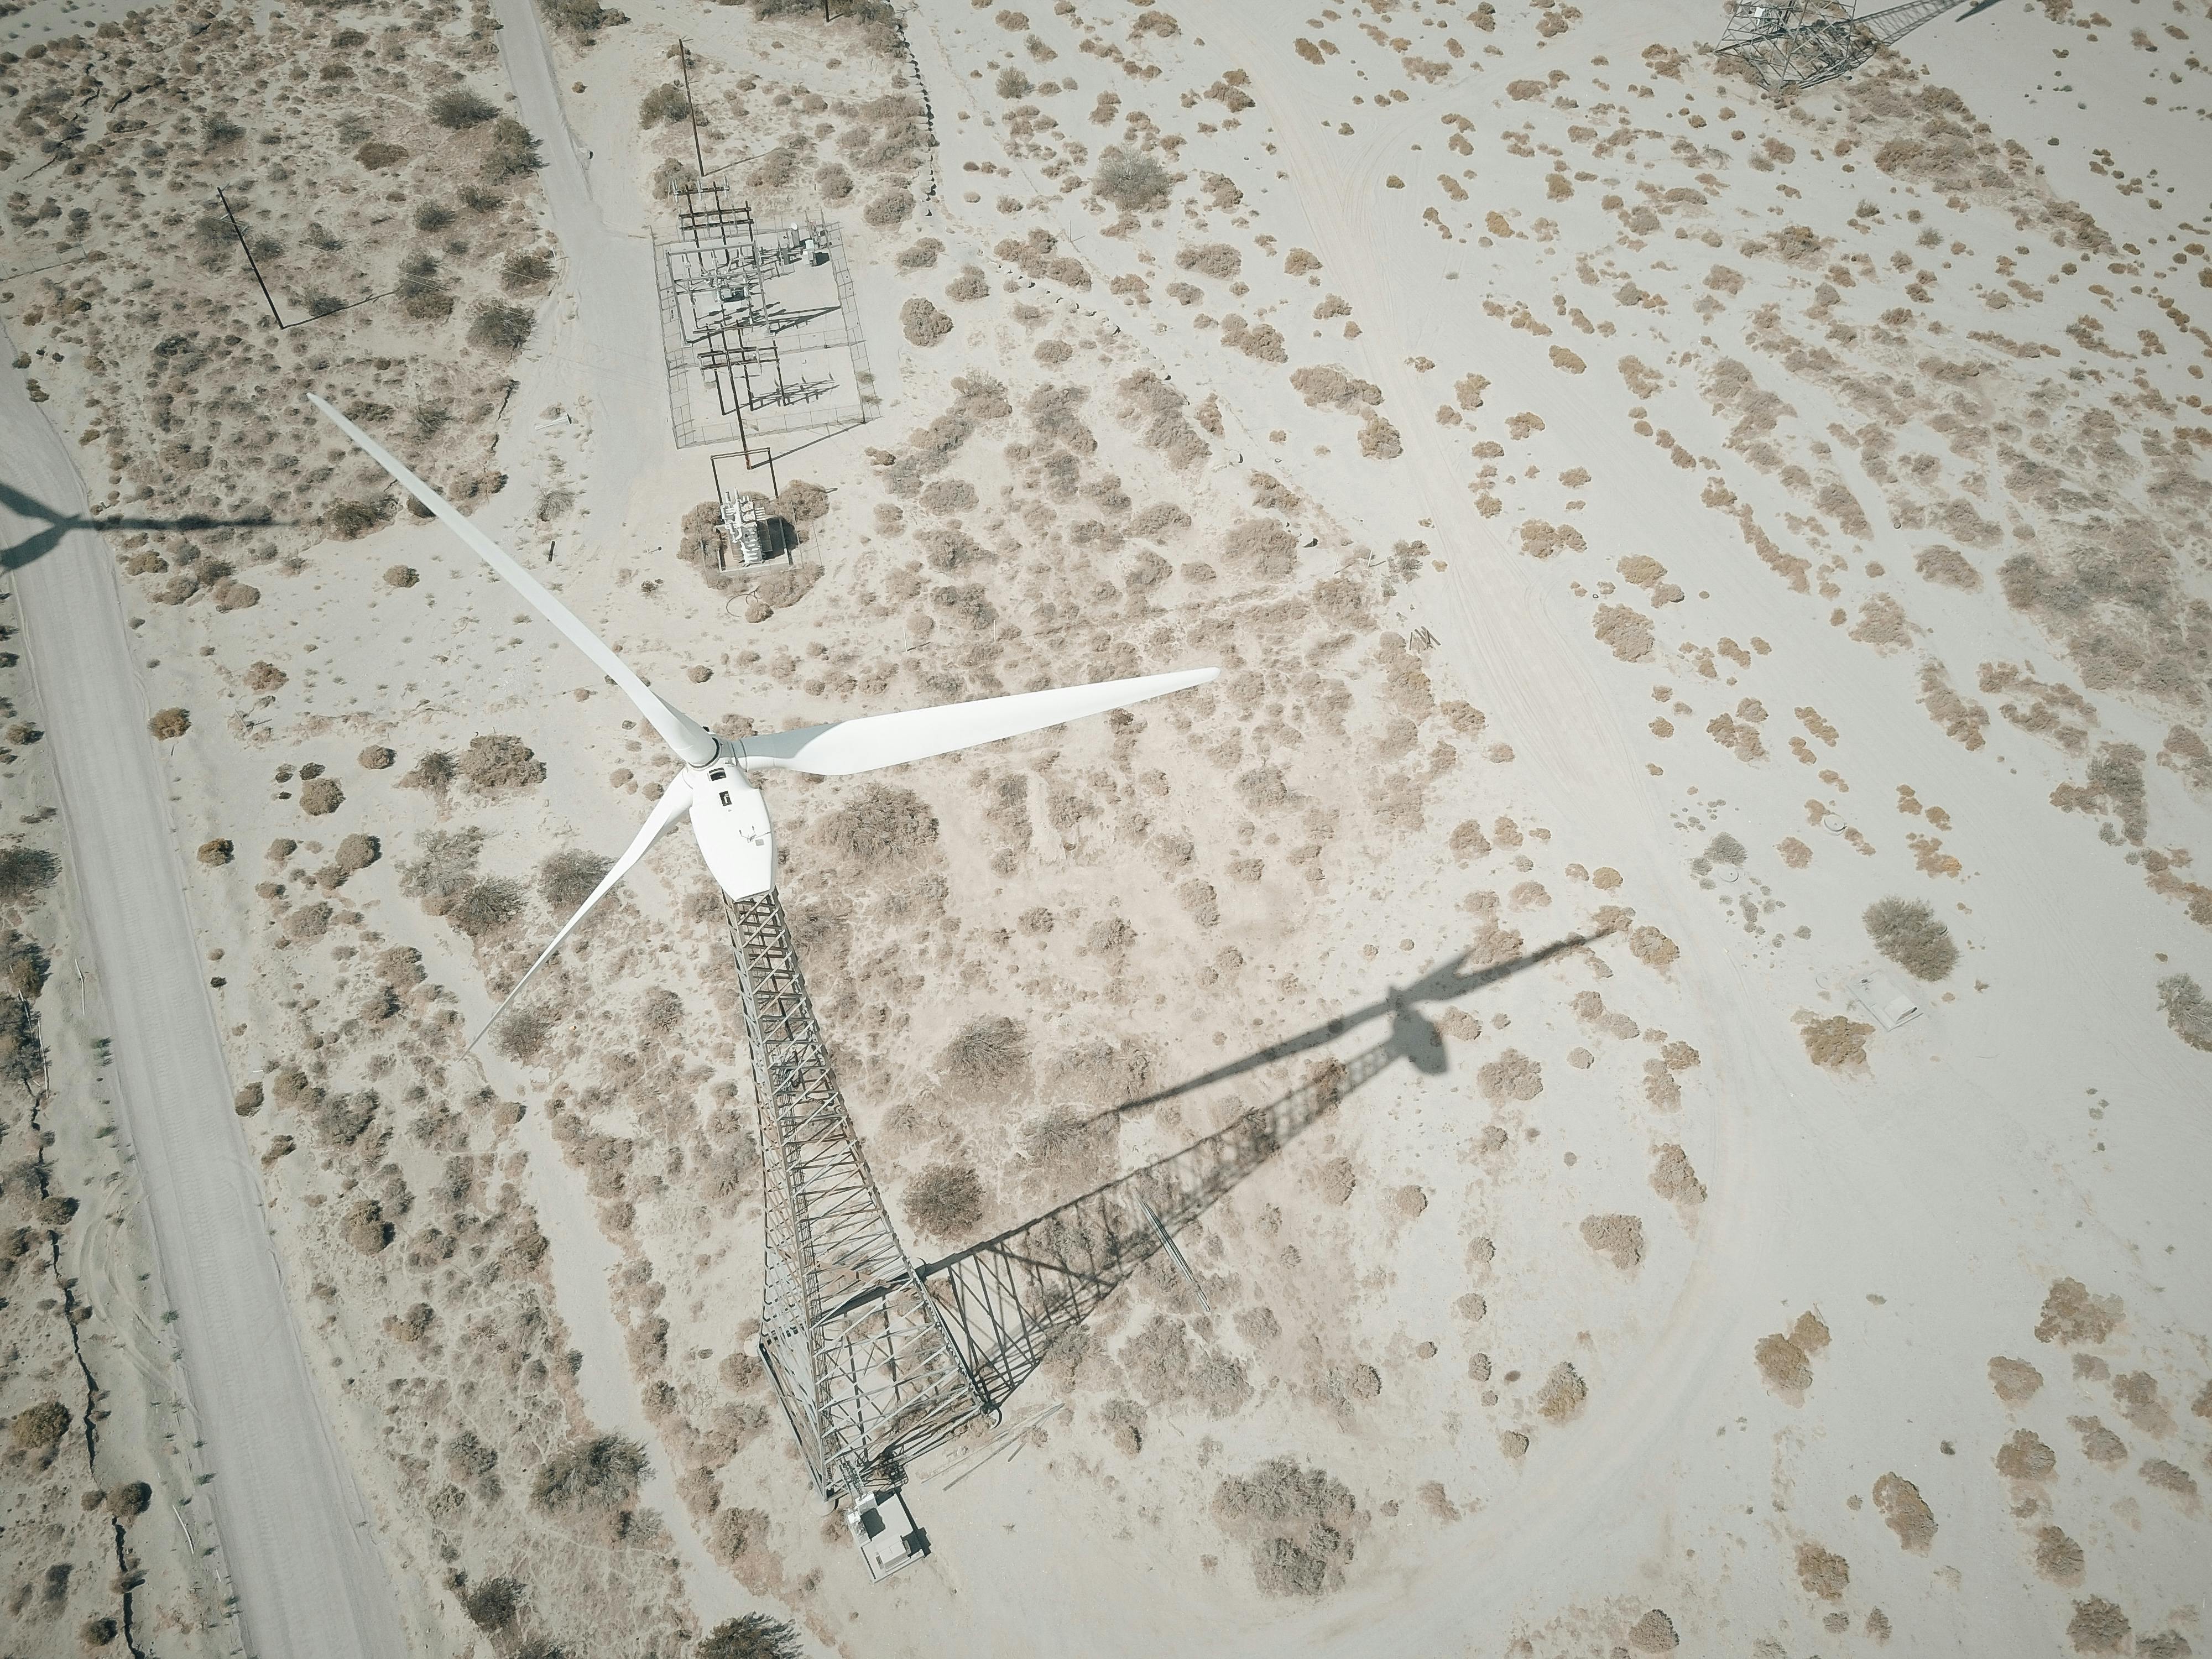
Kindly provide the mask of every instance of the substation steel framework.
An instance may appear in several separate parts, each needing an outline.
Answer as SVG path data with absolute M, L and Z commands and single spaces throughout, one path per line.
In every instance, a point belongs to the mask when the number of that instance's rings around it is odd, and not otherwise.
M 1966 0 L 1915 0 L 1863 15 L 1855 15 L 1838 0 L 1742 0 L 1733 14 L 1717 52 L 1738 55 L 1768 92 L 1819 85 L 1850 72 L 1904 35 Z
M 994 1408 L 900 1243 L 864 1157 L 830 1061 L 782 906 L 773 891 L 726 905 L 757 1094 L 764 1186 L 765 1279 L 759 1351 L 816 1486 L 823 1497 L 848 1504 L 902 1484 L 906 1465 Z

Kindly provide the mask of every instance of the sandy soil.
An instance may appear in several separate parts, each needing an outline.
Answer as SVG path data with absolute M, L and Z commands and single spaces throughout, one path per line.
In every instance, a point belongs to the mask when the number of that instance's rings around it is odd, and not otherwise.
M 515 0 L 493 15 L 343 8 L 186 40 L 176 16 L 7 68 L 42 131 L 9 140 L 12 252 L 109 255 L 0 294 L 39 389 L 114 510 L 289 522 L 116 534 L 158 693 L 191 720 L 164 749 L 184 844 L 228 841 L 187 896 L 224 977 L 231 1068 L 266 1085 L 246 1123 L 304 1332 L 344 1359 L 327 1400 L 390 1556 L 441 1643 L 666 1652 L 751 1612 L 841 1650 L 1832 1651 L 1857 1647 L 2177 1654 L 2201 1645 L 2212 1227 L 2201 1188 L 2212 897 L 2193 872 L 2208 819 L 2204 252 L 2203 6 L 2107 18 L 2055 0 L 1932 25 L 1850 80 L 1778 106 L 1698 52 L 1717 11 L 1521 7 L 923 9 L 889 25 L 658 4 L 550 40 Z M 460 1046 L 646 810 L 664 765 L 580 660 L 295 411 L 305 386 L 388 408 L 385 428 L 654 681 L 732 732 L 1206 660 L 1225 671 L 1206 692 L 878 781 L 776 781 L 785 896 L 869 1158 L 919 1259 L 945 1259 L 1289 1094 L 1326 1054 L 1358 1082 L 1180 1237 L 1210 1307 L 1156 1261 L 1063 1340 L 986 1437 L 913 1472 L 929 1561 L 878 1589 L 805 1485 L 750 1347 L 759 1298 L 757 1161 L 720 912 L 696 856 L 672 841 L 473 1060 Z M 666 95 L 687 40 L 703 152 L 767 221 L 830 215 L 854 261 L 882 417 L 778 461 L 794 568 L 745 581 L 702 563 L 705 457 L 670 445 L 646 257 L 694 153 Z M 180 74 L 149 133 L 58 139 L 71 88 L 271 50 L 377 131 L 312 154 L 279 71 L 214 149 Z M 205 191 L 246 173 L 301 300 L 391 285 L 425 252 L 453 305 L 380 303 L 275 338 L 236 257 L 191 235 Z M 440 128 L 430 102 L 459 74 L 539 141 L 480 210 L 495 123 Z M 1492 975 L 1392 1018 L 1388 994 L 1461 957 Z M 468 339 L 492 295 L 533 310 L 520 350 Z M 467 1597 L 507 1575 L 527 1610 L 479 1635 Z M 46 182 L 77 160 L 103 205 L 76 228 Z M 503 261 L 534 247 L 556 262 L 507 295 Z M 180 240 L 149 247 L 128 217 L 168 212 Z M 144 277 L 194 316 L 133 313 Z M 427 196 L 458 222 L 410 231 Z

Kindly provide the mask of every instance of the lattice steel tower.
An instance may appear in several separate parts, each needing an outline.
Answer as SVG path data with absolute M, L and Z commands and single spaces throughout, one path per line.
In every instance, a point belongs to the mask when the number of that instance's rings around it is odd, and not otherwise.
M 760 1352 L 817 1490 L 848 1506 L 902 1483 L 903 1465 L 993 1408 L 901 1246 L 863 1155 L 830 1064 L 780 899 L 771 891 L 727 903 L 757 1095 L 764 1176 L 765 1281 Z
M 1894 40 L 1966 0 L 1914 0 L 1863 16 L 1855 15 L 1856 0 L 1742 0 L 1733 13 L 1717 52 L 1738 55 L 1767 91 L 1775 92 L 1820 84 L 1850 72 Z

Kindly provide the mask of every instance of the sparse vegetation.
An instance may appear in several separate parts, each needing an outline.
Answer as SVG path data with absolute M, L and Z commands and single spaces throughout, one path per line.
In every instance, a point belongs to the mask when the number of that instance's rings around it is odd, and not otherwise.
M 332 504 L 325 514 L 325 526 L 334 538 L 343 540 L 356 539 L 373 531 L 381 524 L 389 509 L 387 502 L 342 500 Z
M 643 1447 L 623 1436 L 609 1435 L 573 1443 L 540 1465 L 532 1481 L 532 1503 L 539 1509 L 556 1512 L 571 1510 L 611 1511 L 627 1507 L 635 1498 L 639 1486 L 650 1468 Z
M 510 1060 L 520 1063 L 533 1058 L 544 1047 L 554 1024 L 551 1014 L 543 1008 L 513 1009 L 500 1019 L 494 1042 L 501 1053 Z
M 455 301 L 437 259 L 431 254 L 417 252 L 402 263 L 401 274 L 393 291 L 406 315 L 418 320 L 439 320 L 452 313 Z
M 2170 976 L 2159 981 L 2157 988 L 2160 1007 L 2171 1029 L 2186 1043 L 2197 1049 L 2212 1052 L 2212 1006 L 2192 976 L 2185 974 Z
M 472 88 L 462 88 L 442 93 L 431 101 L 429 113 L 434 124 L 452 131 L 464 131 L 493 120 L 499 114 L 498 107 Z
M 497 301 L 487 301 L 478 306 L 467 335 L 471 343 L 508 354 L 517 352 L 528 343 L 534 328 L 534 313 L 528 307 Z
M 537 140 L 522 124 L 508 116 L 499 116 L 493 125 L 483 169 L 486 182 L 496 183 L 510 178 L 525 176 L 543 166 Z
M 1149 155 L 1134 150 L 1113 146 L 1103 152 L 1093 185 L 1097 194 L 1127 211 L 1138 212 L 1165 205 L 1173 182 L 1166 169 Z
M 506 733 L 473 737 L 466 751 L 458 759 L 458 770 L 474 793 L 495 795 L 534 787 L 545 780 L 546 768 L 520 738 Z
M 604 879 L 614 860 L 580 848 L 564 848 L 547 857 L 539 866 L 538 891 L 549 906 L 565 915 L 578 908 Z
M 908 859 L 936 842 L 939 825 L 923 800 L 911 791 L 876 781 L 863 785 L 852 799 L 826 817 L 818 834 L 830 848 L 861 867 Z
M 15 1416 L 10 1425 L 10 1439 L 17 1448 L 39 1452 L 55 1446 L 70 1430 L 73 1419 L 70 1409 L 58 1400 L 49 1400 L 34 1405 Z
M 533 288 L 550 280 L 553 271 L 553 258 L 549 252 L 533 249 L 508 254 L 502 264 L 501 277 L 502 288 L 511 293 Z
M 521 1609 L 523 1586 L 513 1577 L 499 1577 L 487 1580 L 466 1591 L 462 1599 L 464 1611 L 473 1625 L 489 1633 L 502 1632 L 512 1626 Z
M 971 1022 L 946 1046 L 940 1062 L 954 1082 L 964 1085 L 1003 1085 L 1019 1076 L 1028 1065 L 1028 1036 L 1020 1024 L 1006 1016 L 984 1016 Z
M 1876 948 L 1891 961 L 1923 981 L 1934 981 L 1945 978 L 1956 965 L 1960 952 L 1947 927 L 1925 902 L 1890 896 L 1876 902 L 1863 913 L 1863 921 Z
M 798 1659 L 802 1650 L 795 1630 L 788 1625 L 757 1613 L 721 1623 L 702 1641 L 696 1651 L 697 1659 Z
M 679 85 L 669 82 L 650 90 L 641 101 L 639 113 L 640 127 L 648 129 L 656 125 L 685 121 L 691 113 L 691 105 Z
M 908 1218 L 918 1229 L 941 1239 L 957 1238 L 968 1233 L 982 1217 L 984 1192 L 977 1171 L 965 1165 L 938 1163 L 924 1170 L 909 1187 L 905 1205 Z
M 1873 1025 L 1852 1020 L 1844 1014 L 1805 1021 L 1800 1031 L 1808 1057 L 1814 1064 L 1832 1069 L 1865 1064 L 1867 1055 L 1864 1040 L 1874 1033 Z
M 60 867 L 52 854 L 40 848 L 17 845 L 0 848 L 0 903 L 20 906 L 33 899 L 55 881 Z
M 1353 1535 L 1368 1523 L 1349 1490 L 1320 1468 L 1302 1469 L 1292 1457 L 1279 1456 L 1258 1466 L 1249 1476 L 1226 1478 L 1218 1489 L 1212 1507 L 1223 1528 L 1249 1541 L 1254 1579 L 1263 1595 L 1316 1597 L 1341 1587 L 1346 1569 L 1354 1553 Z

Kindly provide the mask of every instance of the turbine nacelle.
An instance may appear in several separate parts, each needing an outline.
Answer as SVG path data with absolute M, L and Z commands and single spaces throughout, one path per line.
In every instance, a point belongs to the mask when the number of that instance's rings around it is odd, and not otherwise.
M 1212 667 L 1072 687 L 1063 687 L 843 720 L 741 739 L 722 739 L 661 698 L 581 622 L 476 526 L 327 402 L 310 392 L 309 401 L 514 588 L 624 692 L 683 763 L 665 787 L 637 836 L 485 1024 L 487 1030 L 538 970 L 665 833 L 686 817 L 708 869 L 726 896 L 735 901 L 771 890 L 775 879 L 776 847 L 766 802 L 751 775 L 776 769 L 837 777 L 894 767 L 1054 726 L 1211 681 L 1219 671 Z

